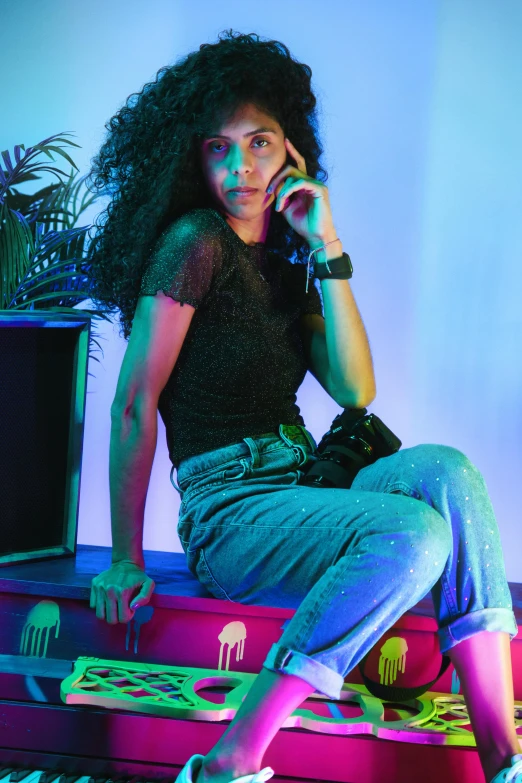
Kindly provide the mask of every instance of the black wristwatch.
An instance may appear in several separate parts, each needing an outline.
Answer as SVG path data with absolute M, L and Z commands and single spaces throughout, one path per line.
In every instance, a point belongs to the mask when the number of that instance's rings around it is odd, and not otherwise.
M 334 279 L 350 279 L 353 274 L 353 267 L 349 254 L 343 251 L 342 256 L 327 260 L 326 262 L 314 263 L 313 277 L 320 280 L 329 278 Z

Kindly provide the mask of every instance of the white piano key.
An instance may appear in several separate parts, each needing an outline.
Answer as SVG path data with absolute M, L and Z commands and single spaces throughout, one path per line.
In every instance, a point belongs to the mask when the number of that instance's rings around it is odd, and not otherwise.
M 25 777 L 24 777 L 20 783 L 38 783 L 39 778 L 43 770 L 35 770 Z M 9 783 L 10 774 L 0 779 L 0 783 Z

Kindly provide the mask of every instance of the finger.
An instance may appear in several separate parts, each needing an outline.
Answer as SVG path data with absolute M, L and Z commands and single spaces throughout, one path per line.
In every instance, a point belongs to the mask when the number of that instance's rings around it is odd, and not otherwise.
M 122 593 L 117 602 L 118 622 L 125 623 L 132 619 L 134 615 L 134 609 L 129 607 L 129 596 L 126 592 L 125 597 Z
M 155 587 L 155 582 L 149 577 L 143 582 L 143 583 L 139 592 L 130 602 L 130 606 L 131 610 L 134 610 L 140 606 L 144 605 L 149 602 Z
M 284 183 L 276 197 L 276 203 L 275 205 L 276 211 L 282 211 L 286 206 L 289 200 L 293 194 L 301 190 L 306 190 L 303 183 L 307 182 L 309 180 L 304 180 L 301 175 L 300 177 L 289 177 Z
M 96 597 L 96 589 L 94 585 L 91 585 L 90 602 L 90 607 L 91 609 L 96 607 L 97 600 Z
M 155 586 L 155 582 L 149 577 L 147 577 L 142 586 L 139 594 L 132 600 L 131 604 L 131 608 L 133 608 L 137 602 L 139 606 L 141 606 L 148 603 L 154 590 Z
M 285 180 L 281 185 L 279 189 L 275 194 L 275 205 L 276 209 L 283 199 L 287 193 L 291 185 L 291 183 L 295 181 L 294 177 L 289 176 Z
M 112 616 L 113 612 L 113 599 L 110 594 L 113 589 L 104 587 L 105 588 L 99 590 L 98 610 L 97 615 L 100 619 L 105 619 L 107 623 L 113 623 L 114 621 Z
M 145 587 L 147 601 L 151 599 L 150 598 L 154 590 L 155 586 L 155 582 L 149 577 L 148 577 L 144 584 L 142 589 L 144 589 Z
M 109 624 L 117 624 L 117 618 L 116 599 L 114 596 L 110 596 L 106 594 L 105 605 L 106 619 Z
M 125 591 L 123 597 L 122 595 L 121 610 L 119 616 L 120 622 L 125 622 L 132 618 L 135 612 L 145 601 L 141 591 L 135 594 L 136 586 L 135 586 Z
M 304 158 L 298 151 L 289 139 L 285 137 L 285 141 L 290 152 L 290 154 L 296 159 L 298 170 L 307 174 L 306 165 Z
M 103 590 L 99 588 L 96 595 L 96 617 L 99 619 L 105 619 L 105 600 Z
M 289 176 L 293 174 L 300 174 L 299 170 L 295 166 L 287 165 L 282 171 L 277 174 L 269 185 L 267 189 L 267 193 L 272 193 L 276 196 L 279 194 L 276 191 L 277 187 Z
M 313 184 L 311 180 L 301 178 L 289 184 L 284 184 L 284 194 L 282 189 L 277 198 L 276 207 L 276 211 L 282 211 L 286 206 L 291 196 L 295 193 L 299 191 L 305 192 L 315 196 L 317 196 L 318 192 L 317 186 Z

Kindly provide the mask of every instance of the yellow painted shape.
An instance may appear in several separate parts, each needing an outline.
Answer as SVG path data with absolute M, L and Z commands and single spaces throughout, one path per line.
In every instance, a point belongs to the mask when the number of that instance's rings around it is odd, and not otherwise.
M 405 639 L 401 637 L 392 637 L 388 638 L 381 649 L 381 653 L 378 671 L 380 680 L 380 684 L 389 685 L 393 684 L 396 680 L 398 671 L 405 672 L 406 664 L 406 656 L 408 649 L 407 643 Z
M 58 638 L 60 626 L 60 611 L 59 606 L 56 602 L 49 600 L 42 600 L 31 609 L 28 615 L 22 631 L 20 646 L 20 654 L 45 658 L 47 654 L 47 648 L 50 630 L 56 626 L 55 638 Z M 43 654 L 41 652 L 42 632 L 45 631 L 45 638 Z M 30 652 L 27 652 L 30 639 L 32 640 Z

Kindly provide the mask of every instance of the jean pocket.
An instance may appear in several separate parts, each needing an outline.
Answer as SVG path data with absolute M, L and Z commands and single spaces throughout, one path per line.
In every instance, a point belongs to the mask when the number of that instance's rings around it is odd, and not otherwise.
M 212 489 L 223 485 L 249 476 L 251 472 L 251 458 L 241 458 L 222 464 L 217 467 L 195 475 L 185 488 L 182 503 L 185 507 L 188 501 L 207 491 L 211 491 Z
M 199 582 L 216 598 L 223 600 L 231 601 L 225 590 L 223 589 L 215 579 L 208 565 L 203 548 L 201 548 L 197 554 L 195 568 L 195 575 Z
M 410 487 L 409 485 L 402 481 L 396 481 L 391 483 L 386 487 L 385 492 L 388 494 L 402 494 L 409 497 L 420 500 L 421 499 L 421 495 L 417 490 Z

